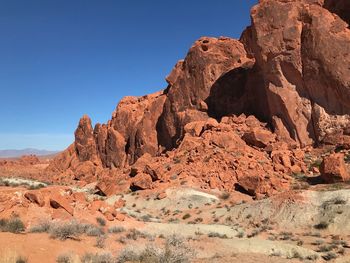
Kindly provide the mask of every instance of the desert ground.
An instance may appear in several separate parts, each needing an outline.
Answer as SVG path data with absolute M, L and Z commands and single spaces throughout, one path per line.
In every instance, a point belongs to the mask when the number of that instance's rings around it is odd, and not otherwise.
M 2 262 L 13 262 L 21 258 L 30 262 L 154 262 L 166 254 L 169 258 L 159 262 L 235 262 L 239 260 L 243 262 L 320 262 L 328 261 L 345 262 L 350 259 L 350 240 L 348 219 L 350 212 L 350 190 L 347 184 L 332 185 L 320 184 L 286 192 L 256 201 L 240 193 L 231 193 L 215 190 L 203 191 L 185 183 L 179 186 L 166 188 L 160 191 L 147 190 L 107 196 L 102 195 L 92 184 L 84 187 L 56 185 L 29 179 L 1 177 L 0 200 L 2 204 L 0 211 L 1 221 L 0 243 Z

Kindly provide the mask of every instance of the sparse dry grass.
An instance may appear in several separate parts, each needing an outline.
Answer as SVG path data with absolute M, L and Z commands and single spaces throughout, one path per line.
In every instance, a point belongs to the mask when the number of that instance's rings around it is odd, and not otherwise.
M 28 261 L 26 257 L 20 254 L 16 251 L 12 250 L 7 250 L 9 251 L 3 251 L 1 252 L 0 263 L 27 263 Z
M 88 236 L 92 236 L 99 237 L 105 234 L 102 228 L 99 228 L 98 226 L 90 224 L 80 223 L 78 221 L 72 220 L 73 221 L 63 222 L 59 221 L 55 222 L 50 222 L 44 221 L 30 228 L 29 232 L 34 233 L 45 233 L 43 232 L 49 233 L 51 238 L 63 240 L 70 239 L 68 238 L 77 240 L 81 234 L 85 234 Z
M 115 261 L 115 260 L 111 254 L 109 253 L 94 254 L 92 253 L 87 253 L 81 257 L 81 263 L 114 263 Z
M 56 263 L 81 263 L 81 262 L 78 256 L 72 253 L 63 253 L 59 255 L 58 256 L 56 259 Z
M 135 249 L 130 247 L 123 250 L 120 254 L 117 260 L 118 263 L 132 262 L 145 263 L 189 263 L 194 256 L 194 252 L 185 244 L 183 239 L 175 235 L 167 238 L 164 247 L 156 247 L 152 245 L 149 245 L 144 249 L 140 251 L 136 251 Z
M 95 246 L 99 248 L 104 248 L 105 246 L 105 242 L 107 238 L 107 236 L 105 235 L 100 235 L 102 236 L 98 236 L 96 239 L 96 241 Z
M 111 227 L 108 229 L 108 233 L 120 233 L 125 232 L 125 228 L 121 226 L 115 226 Z

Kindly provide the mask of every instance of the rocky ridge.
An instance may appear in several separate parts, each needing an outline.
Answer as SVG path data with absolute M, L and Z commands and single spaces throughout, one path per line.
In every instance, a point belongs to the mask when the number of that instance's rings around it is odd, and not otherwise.
M 204 188 L 216 188 L 228 191 L 237 190 L 256 197 L 270 195 L 289 188 L 293 174 L 318 172 L 305 164 L 305 155 L 315 147 L 330 146 L 331 150 L 348 149 L 350 144 L 350 41 L 349 18 L 350 9 L 348 1 L 316 0 L 261 0 L 251 11 L 252 24 L 242 34 L 240 40 L 224 37 L 216 38 L 202 37 L 193 44 L 184 60 L 179 61 L 167 78 L 168 88 L 157 93 L 140 97 L 127 97 L 121 100 L 107 124 L 96 124 L 94 129 L 88 116 L 82 116 L 75 134 L 75 142 L 65 151 L 53 160 L 46 171 L 57 181 L 78 181 L 83 184 L 98 181 L 97 188 L 107 195 L 124 191 L 156 188 L 160 184 L 188 183 Z M 337 182 L 347 180 L 348 176 L 345 165 L 340 172 L 329 171 L 328 167 L 336 166 L 331 161 L 325 159 L 321 170 L 328 172 L 323 176 L 330 183 L 329 175 L 335 174 Z M 332 158 L 338 162 L 340 158 Z

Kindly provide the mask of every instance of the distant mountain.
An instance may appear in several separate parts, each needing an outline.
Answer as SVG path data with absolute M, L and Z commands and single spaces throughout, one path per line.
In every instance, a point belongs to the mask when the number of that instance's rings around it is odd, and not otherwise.
M 50 155 L 58 153 L 60 151 L 52 151 L 35 149 L 31 148 L 27 148 L 27 149 L 16 150 L 12 149 L 0 150 L 0 158 L 21 157 L 20 156 L 24 155 L 28 155 L 33 154 L 39 156 Z

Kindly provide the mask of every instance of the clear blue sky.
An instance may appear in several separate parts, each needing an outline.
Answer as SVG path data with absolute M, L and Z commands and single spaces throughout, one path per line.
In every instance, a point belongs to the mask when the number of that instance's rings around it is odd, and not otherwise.
M 176 61 L 184 57 L 192 43 L 201 36 L 226 36 L 238 38 L 245 27 L 250 23 L 249 10 L 258 1 L 254 0 L 220 0 L 216 1 L 198 0 L 66 0 L 0 0 L 0 30 L 1 34 L 0 51 L 0 149 L 18 149 L 30 147 L 45 149 L 65 149 L 73 140 L 73 133 L 80 117 L 84 114 L 88 114 L 94 122 L 107 122 L 121 97 L 128 95 L 142 95 L 162 89 L 166 86 L 164 78 L 171 70 Z

